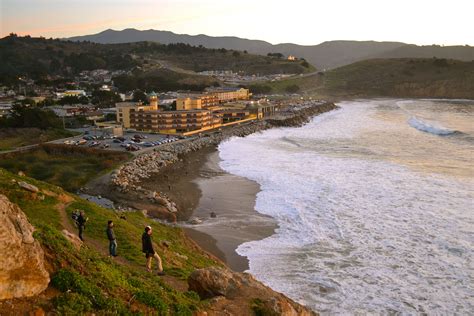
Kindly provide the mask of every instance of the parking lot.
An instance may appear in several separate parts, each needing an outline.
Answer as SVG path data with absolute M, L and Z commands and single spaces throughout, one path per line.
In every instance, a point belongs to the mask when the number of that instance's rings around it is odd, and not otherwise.
M 55 141 L 57 143 L 73 146 L 78 146 L 94 148 L 106 150 L 123 151 L 127 151 L 135 153 L 141 153 L 167 143 L 175 142 L 181 140 L 176 136 L 152 134 L 140 132 L 126 132 L 123 136 L 119 137 L 113 136 L 92 130 L 88 129 L 81 130 L 82 134 L 68 139 Z

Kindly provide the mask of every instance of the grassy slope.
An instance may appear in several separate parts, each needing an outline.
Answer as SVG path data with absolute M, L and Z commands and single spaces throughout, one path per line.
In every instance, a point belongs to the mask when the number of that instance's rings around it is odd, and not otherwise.
M 40 307 L 47 311 L 54 311 L 64 314 L 79 314 L 92 311 L 98 314 L 138 314 L 187 315 L 206 306 L 206 302 L 200 301 L 196 293 L 176 290 L 173 284 L 187 277 L 194 269 L 219 264 L 202 252 L 186 238 L 181 230 L 150 221 L 139 212 L 131 212 L 120 216 L 111 210 L 103 208 L 65 192 L 61 188 L 29 178 L 16 176 L 0 168 L 0 194 L 4 194 L 13 202 L 20 206 L 36 229 L 35 236 L 41 243 L 46 253 L 52 274 L 51 286 L 60 291 L 56 296 L 34 300 L 30 310 Z M 154 227 L 154 241 L 159 244 L 157 251 L 164 260 L 164 268 L 169 276 L 164 279 L 147 273 L 143 267 L 144 259 L 141 249 L 140 239 L 143 227 L 150 224 Z M 77 252 L 59 231 L 66 227 L 71 227 L 70 211 L 77 208 L 84 210 L 89 218 L 85 233 L 86 245 Z M 113 219 L 116 225 L 115 231 L 117 236 L 119 260 L 113 261 L 105 256 L 108 243 L 105 236 L 106 221 Z M 43 193 L 34 194 L 20 188 L 13 180 L 26 181 L 39 187 Z M 168 240 L 169 248 L 161 245 L 160 240 Z
M 286 87 L 297 84 L 303 92 L 314 93 L 322 95 L 359 96 L 383 96 L 406 97 L 435 97 L 458 98 L 474 98 L 474 62 L 465 62 L 449 60 L 446 64 L 434 59 L 420 59 L 409 58 L 405 59 L 377 59 L 363 61 L 329 71 L 325 73 L 302 78 L 295 78 L 266 84 L 273 88 L 273 92 L 284 92 Z
M 22 171 L 33 178 L 57 185 L 71 192 L 75 191 L 84 185 L 93 178 L 114 168 L 128 159 L 130 155 L 126 153 L 118 153 L 78 147 L 68 147 L 61 145 L 44 145 L 39 148 L 26 152 L 11 153 L 2 155 L 0 159 L 0 167 L 15 173 Z
M 54 140 L 64 138 L 70 137 L 76 135 L 76 133 L 67 130 L 55 129 L 42 130 L 35 128 L 0 128 L 0 151 L 10 150 L 18 147 L 36 144 Z

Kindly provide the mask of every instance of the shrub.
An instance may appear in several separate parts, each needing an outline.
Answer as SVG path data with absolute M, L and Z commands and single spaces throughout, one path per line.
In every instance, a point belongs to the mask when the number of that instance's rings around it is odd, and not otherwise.
M 51 281 L 51 284 L 58 289 L 63 292 L 69 291 L 78 293 L 83 295 L 89 299 L 93 304 L 96 308 L 102 309 L 108 306 L 106 299 L 102 294 L 100 289 L 98 287 L 87 280 L 81 275 L 79 273 L 66 269 L 61 269 L 54 275 Z
M 299 91 L 300 89 L 300 87 L 298 85 L 294 84 L 292 85 L 288 85 L 290 86 L 285 87 L 285 91 L 289 93 L 295 93 Z
M 92 310 L 92 305 L 89 299 L 82 295 L 77 293 L 64 293 L 54 299 L 53 303 L 55 307 L 59 314 L 64 315 L 81 315 Z
M 166 314 L 166 313 L 168 309 L 168 305 L 162 301 L 159 297 L 152 293 L 143 291 L 140 291 L 135 294 L 136 299 L 140 302 L 157 310 L 157 311 L 160 315 L 162 314 Z

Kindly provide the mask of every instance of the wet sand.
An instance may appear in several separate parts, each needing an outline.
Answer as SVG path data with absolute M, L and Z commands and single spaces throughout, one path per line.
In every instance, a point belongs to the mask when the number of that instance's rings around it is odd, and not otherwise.
M 199 202 L 192 215 L 201 218 L 202 223 L 185 229 L 188 236 L 195 240 L 201 247 L 210 252 L 225 262 L 235 271 L 244 271 L 248 269 L 248 259 L 239 255 L 234 251 L 242 243 L 255 240 L 259 240 L 272 235 L 276 227 L 275 221 L 269 217 L 260 214 L 255 211 L 256 194 L 260 191 L 259 185 L 253 181 L 227 173 L 219 167 L 219 158 L 217 150 L 207 154 L 205 164 L 201 167 L 200 174 L 193 182 L 197 184 L 201 193 Z M 216 214 L 215 218 L 210 217 L 212 211 Z M 211 240 L 215 240 L 215 244 L 211 245 Z M 214 252 L 216 247 L 220 252 Z
M 189 154 L 180 161 L 165 168 L 161 172 L 142 182 L 141 186 L 150 190 L 159 191 L 164 193 L 177 203 L 179 211 L 178 222 L 183 228 L 188 236 L 192 239 L 201 247 L 223 261 L 235 271 L 244 271 L 248 269 L 248 262 L 246 258 L 239 255 L 234 251 L 240 244 L 249 241 L 262 239 L 271 235 L 276 227 L 275 222 L 269 217 L 259 214 L 254 210 L 256 195 L 260 189 L 257 183 L 225 172 L 219 166 L 219 156 L 215 147 L 207 147 Z M 187 224 L 188 219 L 195 217 L 201 219 L 203 223 L 196 225 Z M 216 213 L 216 218 L 211 218 L 211 212 Z

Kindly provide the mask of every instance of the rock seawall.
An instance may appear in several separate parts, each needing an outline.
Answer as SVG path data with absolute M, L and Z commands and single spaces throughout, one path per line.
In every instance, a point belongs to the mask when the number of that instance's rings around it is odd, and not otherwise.
M 150 200 L 151 202 L 164 207 L 172 214 L 179 212 L 175 203 L 159 192 L 151 191 L 145 189 L 140 186 L 140 181 L 146 179 L 159 172 L 165 167 L 176 162 L 188 153 L 199 150 L 205 147 L 218 145 L 222 141 L 231 137 L 242 137 L 274 127 L 294 127 L 301 126 L 310 121 L 316 115 L 336 109 L 337 107 L 334 103 L 313 101 L 294 106 L 290 106 L 281 111 L 276 115 L 264 120 L 254 121 L 249 123 L 222 129 L 221 131 L 212 131 L 208 132 L 202 137 L 179 141 L 174 143 L 163 145 L 153 151 L 138 156 L 120 167 L 112 173 L 110 180 L 115 188 L 124 193 L 131 192 L 136 193 Z M 163 216 L 163 219 L 172 220 L 176 216 Z

